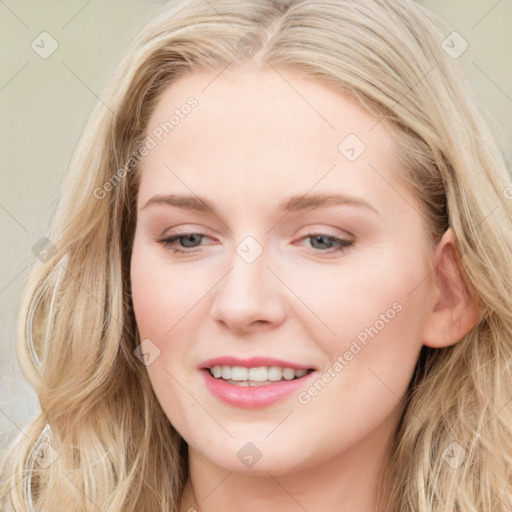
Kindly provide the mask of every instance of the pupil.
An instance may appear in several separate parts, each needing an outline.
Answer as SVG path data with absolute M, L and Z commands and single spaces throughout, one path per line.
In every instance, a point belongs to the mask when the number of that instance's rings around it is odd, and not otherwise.
M 319 239 L 320 243 L 322 243 L 322 239 L 324 239 L 324 244 L 326 243 L 325 240 L 328 240 L 328 238 L 323 235 L 316 235 L 312 238 L 316 241 L 318 241 Z
M 188 242 L 192 242 L 192 246 L 194 241 L 193 239 L 198 235 L 192 234 L 189 235 L 185 235 L 187 236 L 181 237 L 185 240 L 185 244 L 183 244 L 187 247 L 190 247 L 190 245 L 188 245 Z

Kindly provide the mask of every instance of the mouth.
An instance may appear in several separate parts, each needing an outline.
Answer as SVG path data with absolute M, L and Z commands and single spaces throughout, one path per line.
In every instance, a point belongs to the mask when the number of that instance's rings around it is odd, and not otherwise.
M 260 366 L 252 367 L 221 365 L 214 365 L 214 366 L 202 368 L 213 378 L 236 386 L 251 386 L 251 387 L 272 385 L 281 382 L 299 380 L 316 370 L 312 369 L 298 369 L 289 367 L 275 366 Z
M 303 364 L 287 360 L 264 356 L 253 356 L 246 358 L 241 358 L 229 355 L 224 355 L 203 361 L 198 367 L 203 377 L 203 381 L 206 387 L 212 395 L 229 406 L 248 409 L 265 407 L 278 402 L 307 386 L 318 372 L 316 368 Z

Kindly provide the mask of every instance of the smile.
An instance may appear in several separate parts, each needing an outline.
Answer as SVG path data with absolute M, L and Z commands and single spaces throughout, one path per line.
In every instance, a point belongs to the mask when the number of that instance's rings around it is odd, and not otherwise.
M 245 367 L 222 365 L 215 365 L 211 367 L 201 368 L 200 373 L 207 390 L 222 403 L 237 408 L 248 409 L 263 408 L 297 394 L 308 386 L 311 381 L 319 372 L 312 369 L 293 369 L 289 367 L 279 367 L 275 366 L 265 367 Z
M 296 369 L 287 367 L 273 366 L 262 366 L 250 368 L 239 366 L 216 365 L 208 369 L 211 376 L 215 378 L 237 386 L 259 386 L 270 385 L 276 382 L 296 380 L 304 376 L 312 371 L 311 369 Z

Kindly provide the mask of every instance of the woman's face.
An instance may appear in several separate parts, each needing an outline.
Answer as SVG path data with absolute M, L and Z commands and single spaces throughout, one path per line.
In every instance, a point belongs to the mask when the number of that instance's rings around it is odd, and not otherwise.
M 399 418 L 404 396 L 421 348 L 428 298 L 432 284 L 423 250 L 425 244 L 422 219 L 417 201 L 397 182 L 397 151 L 384 123 L 363 109 L 353 100 L 327 86 L 288 70 L 255 71 L 239 69 L 219 74 L 201 72 L 182 77 L 165 91 L 152 115 L 147 133 L 147 153 L 140 164 L 141 178 L 131 268 L 133 303 L 142 346 L 140 350 L 157 398 L 170 421 L 187 442 L 193 456 L 230 471 L 286 473 L 364 451 L 371 458 L 381 453 Z

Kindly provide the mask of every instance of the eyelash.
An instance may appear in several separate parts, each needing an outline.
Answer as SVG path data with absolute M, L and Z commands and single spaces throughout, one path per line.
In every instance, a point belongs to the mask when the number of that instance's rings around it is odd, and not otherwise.
M 320 236 L 333 241 L 340 245 L 336 248 L 327 250 L 313 249 L 314 254 L 332 254 L 345 252 L 345 249 L 353 245 L 353 242 L 348 240 L 338 238 L 321 233 L 316 233 L 312 232 L 305 235 L 301 240 Z M 187 233 L 182 233 L 169 237 L 156 240 L 166 248 L 172 250 L 174 254 L 179 253 L 184 254 L 197 252 L 197 248 L 192 248 L 188 250 L 172 247 L 171 244 L 182 238 L 192 235 L 198 235 L 201 237 L 209 237 L 206 234 L 197 232 L 191 232 Z

